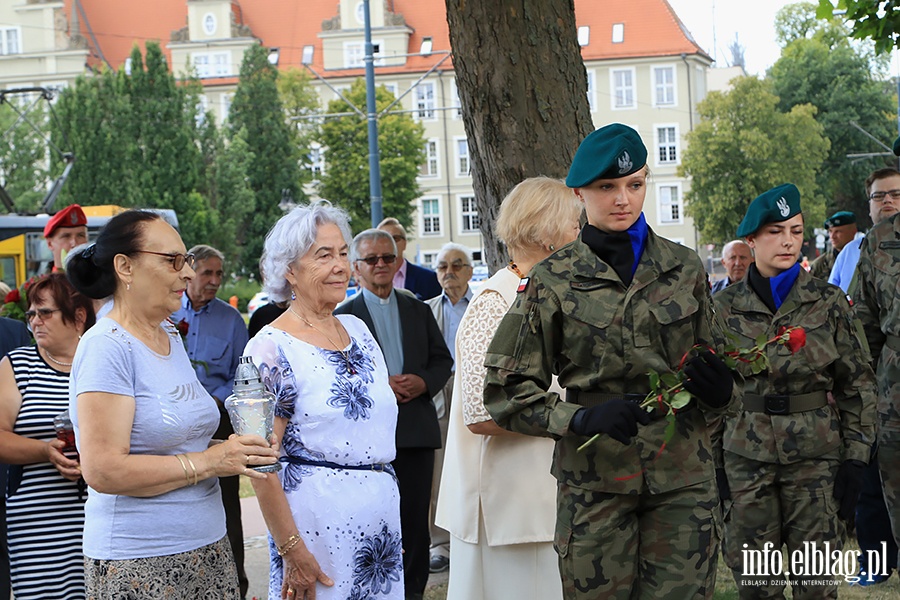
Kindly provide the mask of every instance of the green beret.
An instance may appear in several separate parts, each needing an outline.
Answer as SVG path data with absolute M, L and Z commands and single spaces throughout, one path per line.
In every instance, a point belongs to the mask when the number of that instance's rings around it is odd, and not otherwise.
M 892 149 L 894 154 L 898 156 L 900 156 L 900 137 L 898 137 L 893 143 Z
M 784 184 L 765 192 L 754 199 L 750 204 L 746 214 L 739 226 L 737 232 L 737 237 L 745 237 L 754 233 L 768 223 L 786 221 L 801 212 L 799 189 L 793 184 Z
M 855 214 L 849 211 L 839 211 L 832 215 L 832 216 L 825 220 L 824 225 L 826 229 L 828 229 L 834 226 L 839 226 L 852 224 L 856 224 L 856 219 Z
M 614 123 L 595 130 L 584 139 L 577 150 L 565 182 L 569 188 L 583 187 L 597 179 L 614 179 L 632 174 L 645 166 L 647 159 L 647 150 L 636 130 L 619 123 Z

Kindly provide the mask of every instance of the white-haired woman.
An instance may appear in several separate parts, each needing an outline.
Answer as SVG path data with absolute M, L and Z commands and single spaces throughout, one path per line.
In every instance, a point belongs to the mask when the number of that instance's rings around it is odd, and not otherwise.
M 495 225 L 512 258 L 508 267 L 497 272 L 480 287 L 461 322 L 456 337 L 456 371 L 436 523 L 451 532 L 451 565 L 448 600 L 551 600 L 563 597 L 553 544 L 556 484 L 549 472 L 553 449 L 553 440 L 522 435 L 500 428 L 491 418 L 483 404 L 484 361 L 486 350 L 504 314 L 514 301 L 519 283 L 535 264 L 578 237 L 581 205 L 562 181 L 542 176 L 523 180 L 504 199 Z
M 267 236 L 261 264 L 265 289 L 273 301 L 288 301 L 288 310 L 250 340 L 246 352 L 259 368 L 266 387 L 277 396 L 275 433 L 281 444 L 284 472 L 253 483 L 270 535 L 271 569 L 269 599 L 400 599 L 404 598 L 398 489 L 389 463 L 394 459 L 397 406 L 382 353 L 364 323 L 352 315 L 333 316 L 332 311 L 344 298 L 350 275 L 348 247 L 351 238 L 346 213 L 324 202 L 296 208 L 279 220 Z

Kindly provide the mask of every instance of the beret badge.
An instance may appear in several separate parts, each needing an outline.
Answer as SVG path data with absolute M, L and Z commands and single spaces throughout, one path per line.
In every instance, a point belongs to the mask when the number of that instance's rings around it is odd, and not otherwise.
M 633 167 L 633 161 L 626 149 L 617 160 L 619 174 L 622 175 L 629 173 Z

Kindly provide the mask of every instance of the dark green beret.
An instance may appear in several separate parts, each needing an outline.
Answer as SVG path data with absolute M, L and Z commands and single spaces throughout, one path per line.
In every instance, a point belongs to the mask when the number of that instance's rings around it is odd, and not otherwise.
M 832 216 L 825 220 L 824 225 L 826 229 L 836 226 L 855 224 L 856 220 L 855 214 L 849 211 L 839 211 L 832 215 Z
M 894 142 L 892 148 L 894 154 L 898 156 L 900 156 L 900 137 L 898 137 Z
M 745 237 L 754 233 L 763 226 L 769 223 L 786 221 L 801 212 L 799 189 L 793 184 L 787 183 L 771 189 L 756 197 L 750 204 L 746 214 L 739 226 L 737 232 L 737 237 Z
M 619 123 L 614 123 L 595 130 L 584 139 L 577 150 L 565 182 L 569 188 L 583 187 L 597 179 L 614 179 L 632 174 L 645 166 L 647 159 L 647 150 L 638 133 L 630 127 Z

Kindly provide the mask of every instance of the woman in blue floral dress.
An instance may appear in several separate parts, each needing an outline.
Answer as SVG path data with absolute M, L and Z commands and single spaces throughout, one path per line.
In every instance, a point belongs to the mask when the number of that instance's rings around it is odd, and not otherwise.
M 268 529 L 271 564 L 269 599 L 325 600 L 404 599 L 398 489 L 389 463 L 394 459 L 397 407 L 382 353 L 364 323 L 351 315 L 333 316 L 332 311 L 344 297 L 350 273 L 347 251 L 350 235 L 345 213 L 325 203 L 296 208 L 280 220 L 268 235 L 261 265 L 270 299 L 290 301 L 288 311 L 260 331 L 248 344 L 245 354 L 253 357 L 267 388 L 277 396 L 275 432 L 281 446 L 282 472 L 253 482 Z

